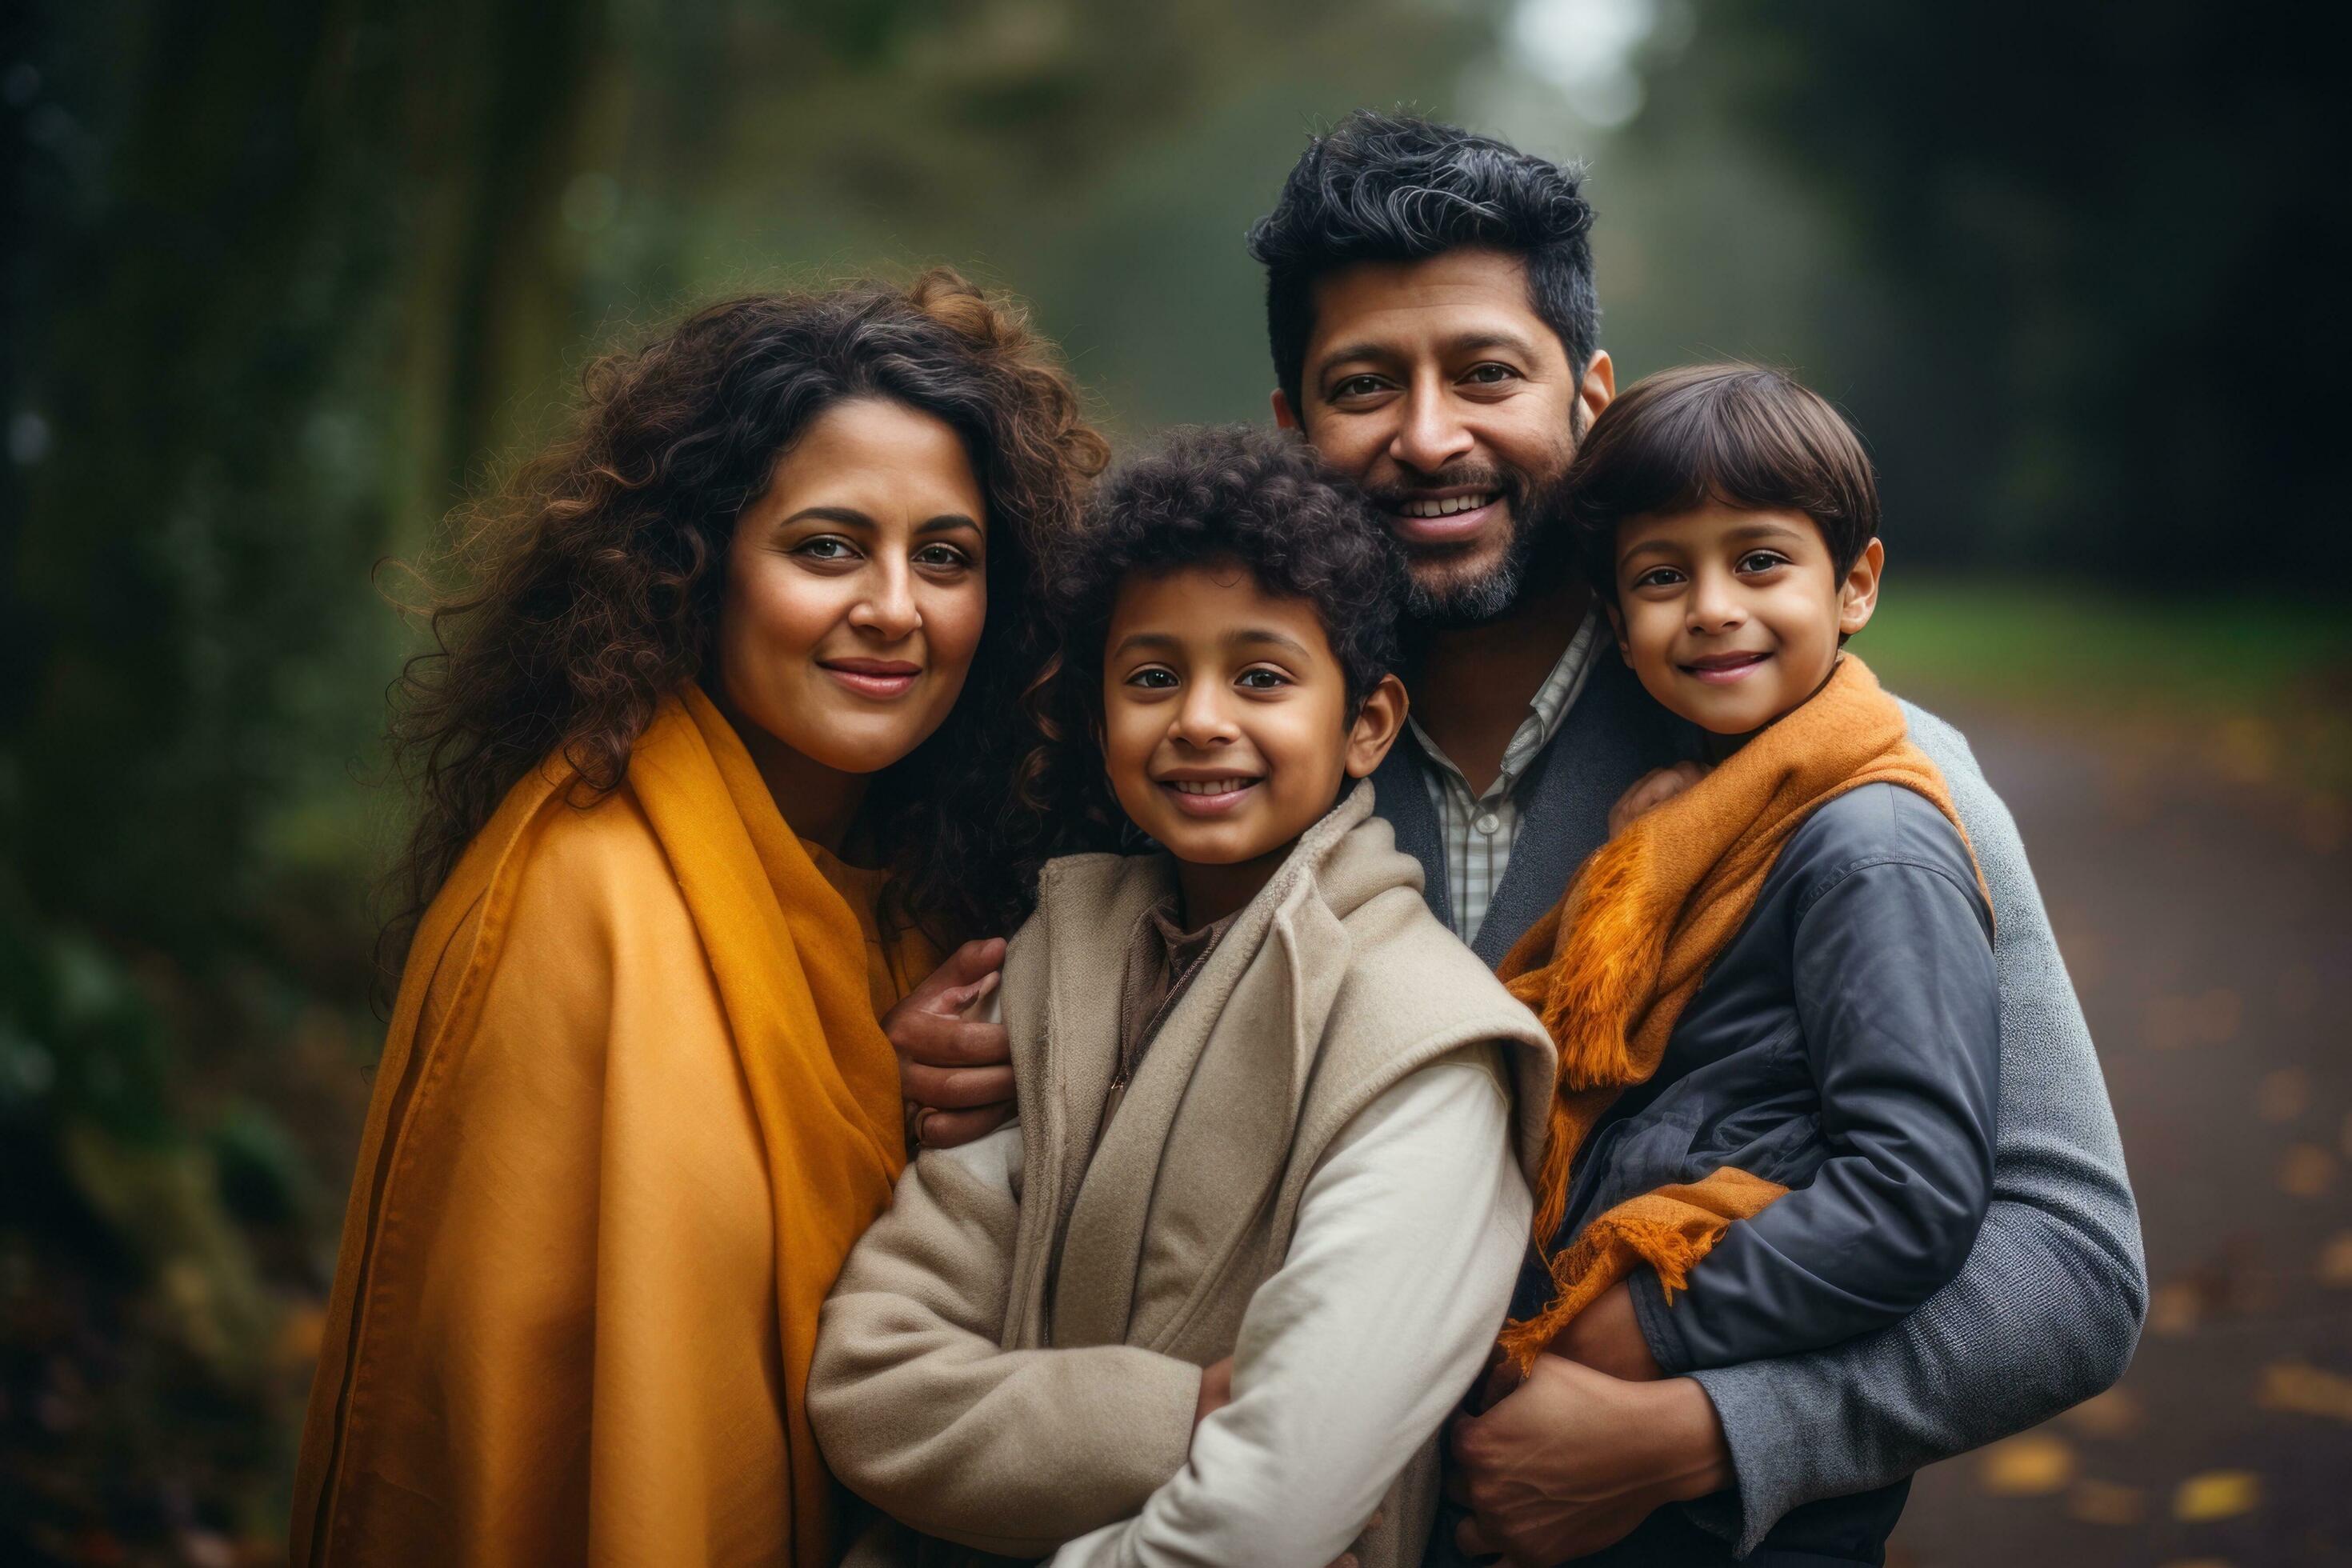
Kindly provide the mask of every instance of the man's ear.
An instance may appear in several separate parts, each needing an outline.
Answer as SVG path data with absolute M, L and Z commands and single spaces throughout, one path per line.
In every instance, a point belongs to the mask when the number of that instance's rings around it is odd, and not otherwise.
M 1364 779 L 1376 770 L 1402 731 L 1410 702 L 1402 681 L 1393 673 L 1384 675 L 1364 700 L 1349 732 L 1345 753 L 1345 768 L 1349 778 Z
M 1873 617 L 1878 598 L 1885 562 L 1884 545 L 1878 538 L 1873 538 L 1847 574 L 1841 587 L 1839 629 L 1842 639 L 1860 632 Z
M 1596 350 L 1578 387 L 1578 398 L 1583 411 L 1583 428 L 1588 429 L 1616 395 L 1616 381 L 1613 362 L 1606 350 Z
M 1271 393 L 1271 404 L 1276 427 L 1287 431 L 1302 430 L 1303 426 L 1285 391 L 1278 388 Z

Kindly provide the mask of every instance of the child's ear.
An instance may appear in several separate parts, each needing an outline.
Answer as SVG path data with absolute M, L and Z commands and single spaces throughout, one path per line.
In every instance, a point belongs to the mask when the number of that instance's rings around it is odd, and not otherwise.
M 1345 754 L 1345 771 L 1349 777 L 1362 780 L 1376 770 L 1402 731 L 1410 701 L 1402 680 L 1392 673 L 1384 675 L 1362 702 L 1349 736 Z
M 1608 622 L 1612 636 L 1622 660 L 1630 668 L 1633 662 L 1630 647 L 1626 637 L 1622 613 L 1619 605 L 1612 598 L 1597 597 L 1597 603 Z
M 1860 632 L 1874 616 L 1885 560 L 1882 541 L 1873 537 L 1847 574 L 1841 587 L 1839 629 L 1841 639 Z

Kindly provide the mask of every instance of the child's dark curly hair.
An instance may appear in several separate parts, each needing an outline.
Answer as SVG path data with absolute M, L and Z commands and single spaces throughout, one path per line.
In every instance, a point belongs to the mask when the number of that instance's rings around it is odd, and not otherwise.
M 1045 604 L 1060 647 L 1032 709 L 1048 738 L 1028 769 L 1035 798 L 1055 803 L 1072 838 L 1063 848 L 1100 847 L 1100 833 L 1120 820 L 1104 784 L 1096 736 L 1101 719 L 1102 660 L 1113 606 L 1121 585 L 1135 574 L 1163 575 L 1204 563 L 1231 562 L 1246 570 L 1267 595 L 1305 599 L 1313 605 L 1343 673 L 1350 712 L 1399 662 L 1399 624 L 1408 584 L 1403 557 L 1381 518 L 1349 480 L 1329 468 L 1297 437 L 1239 425 L 1172 431 L 1156 448 L 1118 467 L 1099 487 L 1081 527 L 1055 542 L 1045 561 Z

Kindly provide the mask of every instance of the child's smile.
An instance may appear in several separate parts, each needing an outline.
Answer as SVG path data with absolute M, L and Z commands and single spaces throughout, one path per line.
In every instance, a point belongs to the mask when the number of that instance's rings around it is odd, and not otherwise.
M 1402 688 L 1372 705 L 1373 717 L 1350 712 L 1346 676 L 1312 602 L 1267 594 L 1238 563 L 1213 562 L 1154 576 L 1136 575 L 1118 589 L 1105 643 L 1102 748 L 1108 782 L 1128 817 L 1178 860 L 1191 923 L 1204 923 L 1246 903 L 1300 836 L 1335 805 L 1346 779 L 1370 772 L 1402 720 Z

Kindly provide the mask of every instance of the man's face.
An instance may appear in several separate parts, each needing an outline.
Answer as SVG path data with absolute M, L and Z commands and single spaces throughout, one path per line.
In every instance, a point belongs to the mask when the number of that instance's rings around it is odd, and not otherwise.
M 1517 601 L 1534 557 L 1558 527 L 1557 489 L 1583 426 L 1613 393 L 1613 372 L 1604 353 L 1579 378 L 1558 335 L 1533 311 L 1522 259 L 1505 252 L 1467 247 L 1414 262 L 1361 262 L 1333 271 L 1313 285 L 1314 328 L 1307 347 L 1298 409 L 1276 394 L 1277 422 L 1300 428 L 1327 461 L 1353 478 L 1386 515 L 1408 558 L 1415 618 L 1449 625 L 1476 624 L 1500 616 Z

